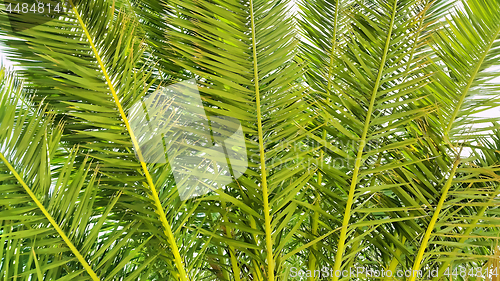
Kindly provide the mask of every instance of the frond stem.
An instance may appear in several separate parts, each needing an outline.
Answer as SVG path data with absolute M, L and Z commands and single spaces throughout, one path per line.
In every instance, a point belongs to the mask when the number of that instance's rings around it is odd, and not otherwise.
M 256 100 L 257 119 L 259 146 L 260 159 L 261 175 L 261 183 L 263 199 L 264 211 L 266 242 L 268 270 L 267 280 L 274 280 L 274 264 L 273 249 L 272 234 L 268 192 L 267 180 L 266 176 L 265 155 L 263 135 L 260 98 L 259 85 L 259 78 L 257 58 L 256 41 L 255 21 L 254 17 L 253 0 L 250 0 L 250 12 L 252 36 L 253 65 L 254 71 L 254 77 Z
M 428 243 L 440 213 L 441 209 L 442 209 L 447 196 L 447 194 L 451 186 L 460 161 L 458 158 L 454 163 L 452 170 L 443 190 L 440 199 L 429 224 L 427 228 L 414 263 L 412 271 L 411 277 L 408 281 L 415 281 L 417 276 L 416 272 L 417 273 L 420 268 L 420 265 Z
M 41 211 L 64 241 L 71 251 L 76 257 L 90 276 L 94 281 L 99 281 L 100 279 L 96 274 L 82 255 L 66 235 L 54 219 L 41 203 L 36 196 L 9 162 L 0 151 L 0 158 L 18 181 L 25 190 L 36 205 Z
M 483 216 L 489 208 L 489 205 L 484 205 L 477 214 L 476 216 L 477 218 L 471 221 L 470 225 L 466 230 L 462 236 L 462 238 L 457 243 L 462 244 L 469 239 L 469 236 L 476 227 L 480 220 L 479 218 L 483 217 Z M 437 276 L 443 276 L 444 273 L 448 267 L 451 263 L 451 261 L 450 260 L 446 260 L 440 267 L 439 271 Z M 488 203 L 492 203 L 495 199 L 500 189 L 500 185 L 499 184 L 493 193 L 489 198 L 487 202 Z M 460 247 L 456 247 L 451 253 L 458 253 L 461 249 Z M 437 281 L 439 277 L 435 277 L 433 280 Z M 500 180 L 497 176 L 496 181 Z
M 371 118 L 380 82 L 382 78 L 383 71 L 387 57 L 388 51 L 390 45 L 397 7 L 398 0 L 394 0 L 394 2 L 390 25 L 386 40 L 382 59 L 379 68 L 378 73 L 371 96 L 370 104 L 368 109 L 363 131 L 360 141 L 360 143 L 357 154 L 351 183 L 348 198 L 344 215 L 342 227 L 339 239 L 333 272 L 339 271 L 341 267 L 347 235 L 348 226 L 350 221 L 351 212 L 360 169 L 363 152 L 365 145 Z M 332 280 L 337 281 L 339 277 L 334 274 Z
M 485 49 L 483 54 L 480 59 L 477 63 L 476 67 L 469 78 L 468 82 L 466 86 L 462 92 L 460 98 L 456 104 L 455 108 L 452 114 L 447 127 L 444 132 L 444 138 L 447 143 L 450 144 L 449 136 L 449 132 L 450 132 L 461 108 L 464 102 L 469 90 L 473 83 L 482 65 L 494 43 L 500 34 L 500 25 L 498 25 L 497 29 L 493 35 L 488 45 Z
M 124 122 L 138 157 L 148 184 L 154 204 L 165 234 L 166 235 L 173 252 L 174 257 L 174 261 L 179 272 L 180 278 L 183 281 L 188 281 L 189 279 L 185 270 L 183 262 L 173 234 L 172 229 L 168 221 L 167 221 L 165 212 L 161 203 L 152 178 L 149 172 L 136 137 L 135 136 L 113 85 L 94 43 L 90 34 L 77 9 L 72 0 L 69 0 L 71 6 L 87 38 L 100 67 L 103 73 L 116 105 Z

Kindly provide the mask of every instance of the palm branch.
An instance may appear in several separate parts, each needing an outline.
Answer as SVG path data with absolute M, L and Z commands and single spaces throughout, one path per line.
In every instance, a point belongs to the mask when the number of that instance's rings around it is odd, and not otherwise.
M 67 2 L 65 14 L 49 20 L 40 15 L 31 18 L 0 14 L 9 59 L 19 64 L 16 73 L 1 73 L 0 134 L 1 193 L 0 268 L 4 278 L 56 280 L 293 280 L 297 269 L 320 272 L 325 268 L 338 272 L 358 267 L 422 271 L 425 276 L 436 271 L 445 279 L 464 277 L 444 275 L 449 267 L 485 268 L 491 266 L 498 234 L 498 124 L 496 118 L 479 118 L 475 115 L 498 105 L 494 65 L 497 57 L 498 2 L 487 0 L 466 0 L 456 9 L 454 1 L 378 0 L 370 2 L 355 0 L 248 1 L 216 0 L 177 1 L 95 0 Z M 224 146 L 222 153 L 208 153 L 200 138 L 216 146 L 240 127 L 245 145 Z M 198 172 L 206 180 L 179 176 L 179 167 Z M 201 103 L 197 108 L 188 93 L 168 97 L 180 89 L 191 89 Z M 161 138 L 166 153 L 147 150 Z M 182 103 L 194 111 L 186 116 L 176 113 Z M 243 146 L 245 159 L 228 159 Z M 219 177 L 225 164 L 229 171 L 222 184 Z M 350 276 L 330 275 L 326 279 L 345 280 Z M 187 117 L 197 119 L 190 127 L 183 127 Z M 164 129 L 162 138 L 149 134 Z M 200 158 L 199 164 L 182 160 Z M 307 280 L 324 280 L 311 274 Z M 408 280 L 423 279 L 415 273 Z M 176 158 L 191 153 L 195 158 Z M 149 128 L 164 123 L 165 128 Z M 363 278 L 378 279 L 365 273 Z

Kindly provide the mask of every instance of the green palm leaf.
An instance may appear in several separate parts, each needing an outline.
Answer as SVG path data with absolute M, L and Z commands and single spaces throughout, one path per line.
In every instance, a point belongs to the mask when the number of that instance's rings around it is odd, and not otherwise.
M 492 266 L 498 238 L 498 121 L 476 116 L 498 106 L 497 86 L 492 80 L 497 76 L 498 2 L 487 0 L 468 0 L 459 5 L 453 1 L 378 0 L 370 2 L 354 0 L 249 1 L 213 0 L 108 0 L 70 1 L 65 6 L 66 12 L 58 17 L 16 15 L 4 9 L 0 14 L 0 31 L 8 58 L 17 64 L 16 73 L 0 74 L 0 275 L 9 280 L 294 280 L 353 279 L 347 275 L 323 275 L 358 268 L 419 271 L 427 277 L 413 275 L 406 279 L 468 280 L 461 276 L 446 276 L 446 271 L 460 266 L 485 269 Z M 388 281 L 398 277 L 375 277 L 365 273 L 357 278 Z M 241 133 L 240 142 L 232 138 Z

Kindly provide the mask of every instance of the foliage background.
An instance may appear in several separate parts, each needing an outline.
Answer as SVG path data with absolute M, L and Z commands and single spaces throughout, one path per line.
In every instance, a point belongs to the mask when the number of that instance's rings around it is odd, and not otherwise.
M 17 33 L 10 28 L 39 20 L 38 16 L 10 22 L 3 11 L 0 21 L 1 38 L 7 58 L 17 66 L 16 71 L 0 70 L 0 277 L 11 280 L 291 280 L 290 268 L 314 271 L 325 267 L 337 270 L 360 267 L 425 271 L 439 269 L 442 280 L 451 279 L 443 274 L 449 266 L 488 270 L 498 266 L 498 228 L 500 136 L 497 111 L 485 118 L 485 112 L 498 107 L 498 71 L 500 20 L 500 2 L 496 0 L 433 1 L 419 0 L 303 0 L 299 1 L 225 0 L 87 0 L 72 6 L 65 16 Z M 147 94 L 171 83 L 196 78 L 207 114 L 235 117 L 243 124 L 250 165 L 244 175 L 209 195 L 181 202 L 168 164 L 150 164 L 136 159 L 137 141 L 128 124 L 127 110 Z M 304 277 L 309 280 L 340 279 L 331 277 Z M 460 274 L 452 280 L 474 280 Z M 408 280 L 427 280 L 413 275 Z

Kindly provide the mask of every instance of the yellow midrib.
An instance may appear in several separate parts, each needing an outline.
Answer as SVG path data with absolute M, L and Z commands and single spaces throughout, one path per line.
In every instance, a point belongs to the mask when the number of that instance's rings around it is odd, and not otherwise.
M 468 237 L 471 233 L 476 227 L 476 224 L 481 220 L 478 218 L 473 220 L 472 220 L 469 227 L 468 227 L 464 233 L 462 238 L 458 241 L 458 244 L 463 244 L 470 237 Z M 440 269 L 437 276 L 433 280 L 437 281 L 439 276 L 443 276 L 444 271 L 446 270 L 451 263 L 448 259 L 445 263 L 440 266 Z M 489 205 L 484 205 L 477 214 L 478 217 L 482 217 L 486 212 L 489 208 Z M 493 201 L 497 195 L 496 195 L 500 189 L 500 185 L 499 184 L 487 202 L 489 203 Z M 462 249 L 458 247 L 457 247 L 451 252 L 453 253 L 457 253 Z
M 355 189 L 356 189 L 359 172 L 361 165 L 361 160 L 366 143 L 366 139 L 370 125 L 371 115 L 373 110 L 380 81 L 381 81 L 383 69 L 386 61 L 393 30 L 398 1 L 394 0 L 393 12 L 391 18 L 390 27 L 385 44 L 383 56 L 380 64 L 378 73 L 371 97 L 364 128 L 360 141 L 351 183 L 349 193 L 343 220 L 341 233 L 339 238 L 339 242 L 333 270 L 335 272 L 339 271 L 341 267 L 347 233 L 347 230 L 350 219 L 350 214 L 354 198 Z M 336 281 L 340 278 L 334 274 L 332 280 Z
M 253 6 L 253 0 L 250 0 L 250 11 L 252 35 L 253 66 L 254 68 L 254 77 L 256 100 L 257 119 L 258 127 L 259 151 L 260 156 L 261 176 L 262 177 L 261 184 L 263 196 L 266 240 L 266 245 L 268 268 L 268 273 L 267 280 L 274 281 L 274 265 L 273 248 L 271 224 L 267 182 L 265 160 L 265 154 L 263 136 L 260 102 L 259 81 L 258 66 L 257 62 L 256 39 L 255 24 Z
M 181 281 L 188 281 L 189 279 L 186 273 L 183 262 L 178 249 L 171 227 L 166 218 L 166 215 L 162 206 L 152 178 L 148 170 L 141 151 L 137 140 L 132 130 L 114 87 L 92 39 L 88 30 L 72 0 L 69 0 L 71 7 L 81 26 L 93 51 L 95 58 L 96 58 L 105 78 L 119 112 L 124 122 L 138 157 L 152 195 L 156 211 L 162 224 L 165 233 L 172 249 L 174 256 L 174 261 L 179 271 Z
M 61 237 L 85 269 L 90 276 L 94 281 L 99 281 L 100 279 L 93 270 L 87 262 L 63 231 L 54 219 L 38 199 L 19 174 L 15 170 L 13 167 L 0 151 L 0 158 L 18 181 L 45 216 L 49 221 L 56 231 Z
M 445 142 L 450 143 L 449 137 L 449 133 L 451 130 L 459 112 L 463 104 L 471 86 L 475 79 L 482 65 L 493 45 L 496 40 L 500 34 L 500 26 L 498 24 L 497 29 L 487 47 L 486 47 L 482 56 L 478 62 L 474 70 L 469 78 L 468 82 L 466 86 L 462 92 L 459 100 L 458 101 L 447 126 L 444 133 Z
M 409 281 L 415 281 L 417 274 L 416 274 L 420 268 L 420 264 L 423 258 L 424 253 L 433 230 L 438 218 L 440 212 L 443 206 L 449 190 L 451 186 L 460 161 L 458 159 L 454 162 L 452 170 L 443 190 L 440 200 L 436 208 L 429 224 L 427 228 L 421 244 L 413 266 L 412 275 Z

